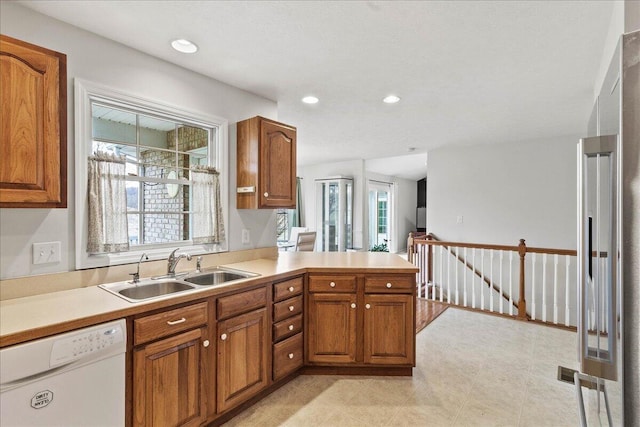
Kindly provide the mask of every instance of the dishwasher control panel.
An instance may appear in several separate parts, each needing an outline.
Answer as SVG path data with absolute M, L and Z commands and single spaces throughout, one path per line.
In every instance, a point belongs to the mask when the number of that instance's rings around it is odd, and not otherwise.
M 125 334 L 122 324 L 111 324 L 85 329 L 78 333 L 57 339 L 53 344 L 50 355 L 50 366 L 53 367 L 68 363 L 102 353 L 106 352 L 111 347 L 115 346 L 123 342 Z

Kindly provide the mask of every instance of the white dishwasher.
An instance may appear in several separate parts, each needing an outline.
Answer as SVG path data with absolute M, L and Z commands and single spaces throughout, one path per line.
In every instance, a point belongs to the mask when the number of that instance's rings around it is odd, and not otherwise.
M 20 426 L 125 426 L 125 382 L 126 322 L 122 319 L 10 347 L 0 350 L 0 423 L 1 427 Z

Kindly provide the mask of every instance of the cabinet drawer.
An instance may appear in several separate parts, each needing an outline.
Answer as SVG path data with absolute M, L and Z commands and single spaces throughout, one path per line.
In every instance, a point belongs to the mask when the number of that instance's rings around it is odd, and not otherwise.
M 256 289 L 217 299 L 217 316 L 218 320 L 230 317 L 266 306 L 267 297 L 266 292 L 266 287 Z
M 274 318 L 274 322 L 278 322 L 282 320 L 302 312 L 303 304 L 303 299 L 302 295 L 274 304 L 274 309 L 273 314 Z
M 329 292 L 333 293 L 342 292 L 356 292 L 356 276 L 309 276 L 309 292 Z
M 289 336 L 294 335 L 302 331 L 303 322 L 302 319 L 302 314 L 300 314 L 295 316 L 281 321 L 273 325 L 273 338 L 274 342 L 280 341 L 280 340 Z
M 274 345 L 273 348 L 273 379 L 276 380 L 280 379 L 293 372 L 303 365 L 303 334 L 300 333 L 294 336 Z
M 293 279 L 278 283 L 274 284 L 273 290 L 274 294 L 274 298 L 273 298 L 275 302 L 280 301 L 287 298 L 301 294 L 303 289 L 303 277 L 299 277 Z
M 408 276 L 396 276 L 391 275 L 387 276 L 379 276 L 365 277 L 365 293 L 411 293 L 415 286 L 415 282 L 413 278 Z
M 207 323 L 207 303 L 203 302 L 196 304 L 179 308 L 140 318 L 134 321 L 134 345 L 136 345 L 200 326 Z

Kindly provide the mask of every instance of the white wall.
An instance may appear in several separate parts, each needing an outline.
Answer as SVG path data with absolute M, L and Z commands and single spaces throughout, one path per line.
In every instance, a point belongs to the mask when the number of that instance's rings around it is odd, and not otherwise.
M 437 149 L 429 153 L 427 180 L 427 231 L 432 232 L 442 240 L 513 245 L 517 245 L 518 239 L 524 238 L 528 246 L 576 249 L 576 205 L 577 201 L 576 148 L 579 136 L 568 136 L 548 140 Z M 463 216 L 463 223 L 457 224 L 457 216 Z
M 304 200 L 303 206 L 305 218 L 305 226 L 315 231 L 317 218 L 315 179 L 341 176 L 354 178 L 354 205 L 353 216 L 354 228 L 353 243 L 354 247 L 367 249 L 369 247 L 368 236 L 368 191 L 367 184 L 369 179 L 377 180 L 394 184 L 396 200 L 393 225 L 397 232 L 397 238 L 391 242 L 390 251 L 397 252 L 406 250 L 406 238 L 411 230 L 415 229 L 415 211 L 417 204 L 417 182 L 413 181 L 366 171 L 366 160 L 351 160 L 340 162 L 302 166 L 298 166 L 298 176 L 302 177 L 302 196 Z
M 67 271 L 75 269 L 74 216 L 75 199 L 74 182 L 74 163 L 84 160 L 74 157 L 74 134 L 73 78 L 79 78 L 107 86 L 145 98 L 159 101 L 197 112 L 201 112 L 227 119 L 229 123 L 229 175 L 230 189 L 235 189 L 236 122 L 256 115 L 277 119 L 277 107 L 276 103 L 174 65 L 11 3 L 1 2 L 0 27 L 3 34 L 67 54 L 68 97 L 68 209 L 0 209 L 0 275 L 2 279 L 39 274 Z M 272 246 L 275 241 L 275 216 L 273 210 L 253 211 L 235 209 L 235 192 L 230 190 L 230 203 L 229 222 L 226 227 L 230 250 Z M 61 241 L 63 257 L 60 264 L 31 265 L 31 249 L 33 242 Z M 241 228 L 250 228 L 252 240 L 251 245 L 241 245 Z

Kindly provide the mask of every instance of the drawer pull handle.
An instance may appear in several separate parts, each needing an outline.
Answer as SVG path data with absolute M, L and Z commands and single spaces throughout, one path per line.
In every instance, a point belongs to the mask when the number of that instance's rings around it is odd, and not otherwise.
M 209 346 L 210 344 L 209 340 L 205 340 L 203 343 L 203 345 L 205 348 Z
M 388 288 L 391 288 L 392 286 L 392 285 L 390 282 L 386 284 L 387 289 Z
M 288 356 L 289 359 L 293 359 L 294 358 L 294 354 L 293 353 L 289 353 Z
M 334 288 L 336 286 L 335 282 L 330 282 L 330 287 Z
M 367 303 L 365 306 L 366 309 L 370 309 L 371 307 L 371 305 Z
M 351 303 L 351 308 L 355 309 L 356 308 L 356 304 L 355 303 Z
M 225 341 L 227 338 L 227 334 L 225 333 L 223 333 L 220 338 L 221 338 L 221 340 Z
M 294 291 L 294 287 L 292 286 L 288 288 L 289 292 L 293 292 Z
M 186 321 L 186 318 L 183 317 L 183 318 L 177 320 L 171 321 L 167 321 L 167 324 L 171 326 L 182 323 Z
M 289 311 L 292 311 L 290 312 L 294 311 L 295 307 L 293 305 L 288 307 Z
M 294 325 L 289 325 L 288 327 L 289 331 L 293 331 L 294 327 Z

